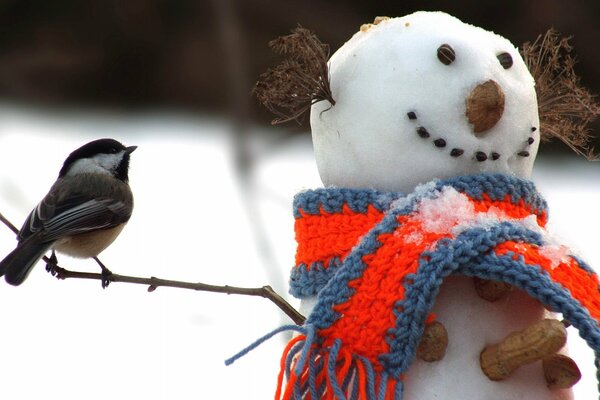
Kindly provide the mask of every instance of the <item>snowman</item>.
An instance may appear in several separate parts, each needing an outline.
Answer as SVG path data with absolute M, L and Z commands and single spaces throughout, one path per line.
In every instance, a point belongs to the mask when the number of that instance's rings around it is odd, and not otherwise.
M 518 50 L 504 38 L 440 12 L 419 12 L 400 18 L 379 17 L 364 26 L 327 61 L 327 47 L 305 36 L 303 55 L 264 76 L 257 86 L 258 99 L 278 114 L 281 120 L 290 119 L 306 109 L 298 105 L 303 82 L 313 82 L 309 92 L 311 132 L 318 169 L 325 188 L 299 193 L 294 200 L 295 226 L 298 249 L 291 277 L 291 293 L 302 300 L 301 311 L 308 319 L 286 348 L 276 399 L 385 399 L 408 400 L 463 399 L 510 400 L 522 399 L 561 400 L 573 398 L 570 388 L 580 378 L 576 364 L 565 354 L 566 326 L 571 323 L 594 350 L 600 350 L 598 277 L 586 264 L 546 233 L 547 205 L 529 179 L 542 135 L 534 80 Z M 273 45 L 287 55 L 297 48 L 282 40 Z M 293 115 L 286 115 L 267 98 L 287 103 Z M 276 94 L 269 85 L 288 79 L 291 83 L 280 85 Z M 548 311 L 561 312 L 566 321 L 557 321 Z

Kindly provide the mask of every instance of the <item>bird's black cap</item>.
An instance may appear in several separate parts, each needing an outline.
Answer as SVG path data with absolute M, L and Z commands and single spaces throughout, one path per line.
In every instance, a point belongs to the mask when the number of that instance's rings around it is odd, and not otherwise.
M 102 139 L 97 139 L 82 146 L 71 153 L 64 162 L 62 167 L 59 173 L 59 177 L 64 177 L 72 164 L 78 160 L 92 157 L 99 154 L 115 154 L 125 150 L 125 154 L 121 163 L 115 172 L 115 175 L 120 179 L 124 181 L 128 180 L 129 155 L 137 146 L 126 147 L 121 143 L 116 140 L 108 138 L 104 138 Z

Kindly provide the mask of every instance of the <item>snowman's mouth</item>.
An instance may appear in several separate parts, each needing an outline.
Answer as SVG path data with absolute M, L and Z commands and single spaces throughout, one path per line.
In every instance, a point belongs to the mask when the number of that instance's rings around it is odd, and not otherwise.
M 437 137 L 431 133 L 423 126 L 416 125 L 416 135 L 425 140 L 430 140 L 435 147 L 442 149 L 449 149 L 448 155 L 455 158 L 464 157 L 469 157 L 477 162 L 494 161 L 499 159 L 504 156 L 498 152 L 493 150 L 488 153 L 480 150 L 476 150 L 471 154 L 465 154 L 465 150 L 463 148 L 450 146 L 447 140 L 442 137 Z M 536 140 L 531 135 L 524 143 L 524 147 L 515 154 L 520 157 L 529 157 L 530 153 L 528 149 Z M 416 112 L 411 111 L 406 114 L 410 121 L 416 121 L 417 117 Z M 535 127 L 531 127 L 531 133 L 535 132 L 538 129 Z

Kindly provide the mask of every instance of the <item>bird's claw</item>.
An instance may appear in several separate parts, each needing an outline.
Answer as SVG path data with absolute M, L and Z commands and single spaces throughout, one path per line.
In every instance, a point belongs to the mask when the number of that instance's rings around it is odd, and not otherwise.
M 113 273 L 96 257 L 93 257 L 94 259 L 98 264 L 101 268 L 101 284 L 103 289 L 107 288 L 111 282 Z
M 48 260 L 46 264 L 46 271 L 50 273 L 52 276 L 56 276 L 58 273 L 57 269 L 58 265 L 58 261 L 56 255 L 54 251 L 52 251 L 52 253 Z
M 101 279 L 101 284 L 103 289 L 107 288 L 111 282 L 112 273 L 109 269 L 105 268 L 103 268 L 101 274 L 102 278 Z

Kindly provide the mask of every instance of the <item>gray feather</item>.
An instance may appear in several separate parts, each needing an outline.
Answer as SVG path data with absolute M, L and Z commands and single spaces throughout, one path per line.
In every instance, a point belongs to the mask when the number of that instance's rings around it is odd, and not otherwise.
M 35 240 L 26 240 L 21 243 L 7 256 L 0 263 L 0 276 L 4 275 L 6 282 L 12 285 L 19 285 L 25 280 L 32 269 L 35 265 L 50 248 L 54 242 L 39 243 Z

